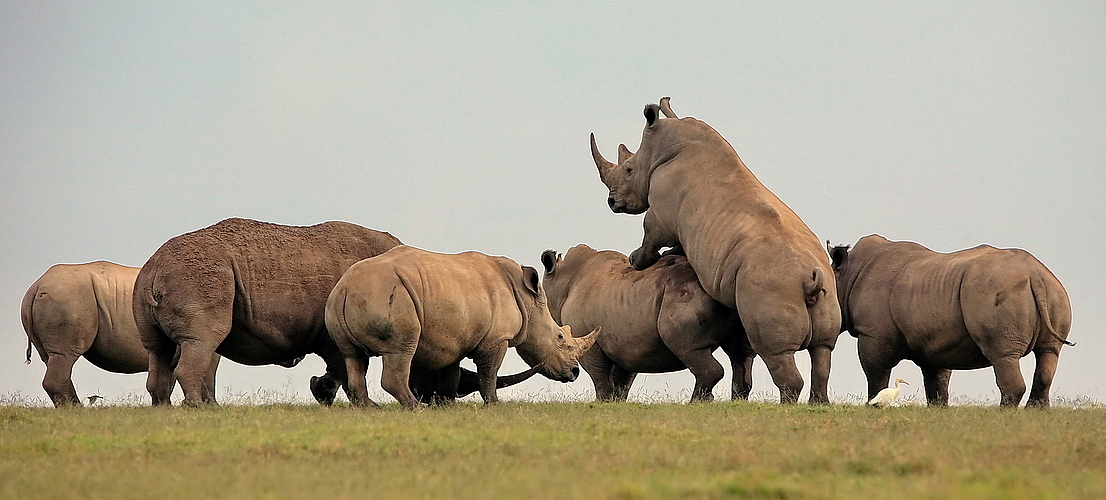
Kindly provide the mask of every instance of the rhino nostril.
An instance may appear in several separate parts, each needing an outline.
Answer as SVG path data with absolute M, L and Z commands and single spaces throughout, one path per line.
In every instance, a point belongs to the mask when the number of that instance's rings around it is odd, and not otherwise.
M 609 197 L 607 201 L 609 206 L 612 210 L 614 209 L 616 204 L 616 200 L 612 197 Z
M 574 381 L 578 378 L 580 370 L 579 367 L 573 367 L 571 371 L 571 380 Z

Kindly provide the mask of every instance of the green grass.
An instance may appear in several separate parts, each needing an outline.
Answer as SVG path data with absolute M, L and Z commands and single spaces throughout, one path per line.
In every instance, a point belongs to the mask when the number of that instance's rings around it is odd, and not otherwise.
M 0 406 L 0 498 L 581 498 L 618 499 L 695 498 L 1106 498 L 1106 409 L 1005 410 L 993 407 L 904 407 L 881 410 L 846 405 L 818 406 L 730 402 L 691 405 L 663 404 L 507 403 L 491 407 L 468 403 L 411 413 L 392 403 L 381 410 L 301 405 L 224 406 L 194 409 L 113 406 L 63 409 Z

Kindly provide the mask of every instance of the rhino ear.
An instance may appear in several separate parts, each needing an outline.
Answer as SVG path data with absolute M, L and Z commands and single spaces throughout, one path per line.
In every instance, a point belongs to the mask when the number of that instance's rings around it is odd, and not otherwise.
M 839 245 L 833 248 L 829 251 L 832 262 L 833 270 L 836 272 L 840 272 L 847 262 L 849 245 Z
M 624 144 L 620 144 L 618 150 L 618 164 L 621 165 L 625 163 L 633 154 Z
M 644 111 L 644 115 L 646 119 L 647 123 L 647 127 L 652 127 L 656 122 L 660 108 L 657 104 L 650 104 L 645 107 Z
M 533 267 L 527 266 L 522 266 L 523 274 L 523 282 L 527 289 L 534 294 L 538 296 L 538 290 L 540 285 L 538 273 Z
M 555 269 L 558 260 L 556 254 L 556 250 L 549 249 L 544 251 L 541 255 L 541 261 L 545 269 L 545 274 L 548 275 L 553 273 Z

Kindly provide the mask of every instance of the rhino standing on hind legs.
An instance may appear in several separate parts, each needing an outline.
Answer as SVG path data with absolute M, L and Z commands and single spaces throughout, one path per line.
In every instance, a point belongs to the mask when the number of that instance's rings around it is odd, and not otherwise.
M 130 374 L 147 371 L 149 354 L 143 346 L 136 327 L 132 310 L 132 292 L 139 269 L 104 261 L 82 264 L 60 264 L 52 266 L 27 290 L 21 305 L 21 318 L 28 340 L 27 363 L 31 361 L 31 343 L 47 366 L 42 386 L 56 406 L 81 404 L 72 381 L 72 369 L 77 359 L 83 356 L 94 365 L 109 372 Z M 211 388 L 210 398 L 214 399 L 214 380 L 219 358 L 216 354 L 204 374 L 205 385 Z
M 334 287 L 326 304 L 326 324 L 345 359 L 349 376 L 350 400 L 356 406 L 376 406 L 369 398 L 365 378 L 369 357 L 383 357 L 381 387 L 407 408 L 418 408 L 420 403 L 410 389 L 412 372 L 436 373 L 441 386 L 450 391 L 457 389 L 461 359 L 470 357 L 476 365 L 480 395 L 487 404 L 497 403 L 496 376 L 508 347 L 514 347 L 522 359 L 548 378 L 569 383 L 579 375 L 578 358 L 592 346 L 599 334 L 598 328 L 585 337 L 573 338 L 569 328 L 559 326 L 551 317 L 537 271 L 505 257 L 494 257 L 475 252 L 441 254 L 401 245 L 379 256 L 353 264 Z
M 305 227 L 281 225 L 233 217 L 199 230 L 171 238 L 150 257 L 136 277 L 133 301 L 134 318 L 144 346 L 149 352 L 149 376 L 146 384 L 154 405 L 168 404 L 172 385 L 171 362 L 178 345 L 181 352 L 176 374 L 185 396 L 184 405 L 214 403 L 204 378 L 204 367 L 213 352 L 245 365 L 276 364 L 289 367 L 308 353 L 318 354 L 326 363 L 326 375 L 311 378 L 310 389 L 316 400 L 325 405 L 332 404 L 338 387 L 346 384 L 345 366 L 340 352 L 325 328 L 324 310 L 328 294 L 346 269 L 355 262 L 381 253 L 401 243 L 392 235 L 345 222 L 333 221 Z
M 591 136 L 592 153 L 602 181 L 609 189 L 608 206 L 616 213 L 645 214 L 643 244 L 630 255 L 631 265 L 642 270 L 656 262 L 663 247 L 682 247 L 704 290 L 715 300 L 738 311 L 754 351 L 764 359 L 784 403 L 796 402 L 805 383 L 793 360 L 795 351 L 807 349 L 811 358 L 810 403 L 826 403 L 832 350 L 840 331 L 840 313 L 830 261 L 819 239 L 788 206 L 765 187 L 744 164 L 730 144 L 708 124 L 690 117 L 677 118 L 665 97 L 659 105 L 652 104 L 645 107 L 646 125 L 636 154 L 620 145 L 617 165 L 604 160 Z
M 1073 345 L 1066 340 L 1072 320 L 1069 298 L 1060 281 L 1032 255 L 1021 249 L 999 249 L 986 245 L 950 253 L 938 253 L 911 241 L 892 241 L 874 234 L 861 238 L 851 250 L 843 245 L 831 249 L 843 319 L 842 328 L 858 339 L 858 354 L 867 379 L 869 399 L 887 385 L 892 368 L 905 358 L 914 361 L 922 370 L 927 401 L 930 405 L 947 406 L 950 371 L 993 366 L 1003 406 L 1018 406 L 1026 390 L 1019 360 L 1033 351 L 1037 364 L 1027 406 L 1049 406 L 1050 388 L 1062 345 Z

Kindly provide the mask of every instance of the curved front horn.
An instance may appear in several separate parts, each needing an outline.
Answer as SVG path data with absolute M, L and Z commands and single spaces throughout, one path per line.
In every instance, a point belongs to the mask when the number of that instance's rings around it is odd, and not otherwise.
M 671 97 L 663 97 L 660 101 L 660 109 L 666 118 L 678 118 L 671 108 L 669 102 Z
M 574 339 L 577 349 L 577 356 L 581 355 L 591 348 L 598 338 L 601 328 L 602 327 L 597 327 L 591 332 L 585 336 Z
M 527 370 L 514 375 L 498 376 L 496 383 L 496 388 L 503 388 L 523 382 L 539 372 L 544 365 L 544 363 L 538 363 L 537 365 L 532 367 Z
M 606 183 L 609 171 L 617 166 L 606 160 L 599 151 L 594 136 L 594 132 L 590 136 L 590 142 L 593 159 L 599 171 L 600 176 L 604 183 Z

